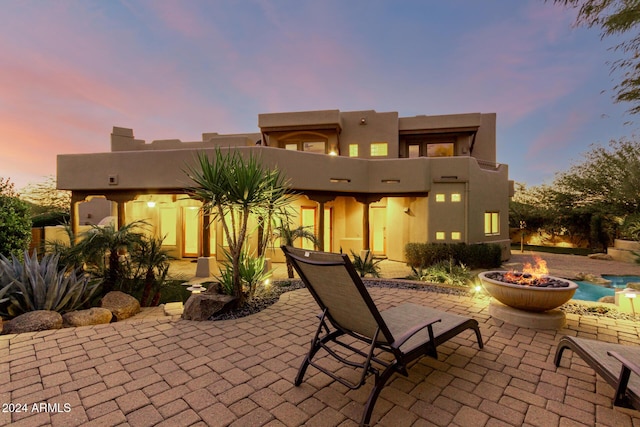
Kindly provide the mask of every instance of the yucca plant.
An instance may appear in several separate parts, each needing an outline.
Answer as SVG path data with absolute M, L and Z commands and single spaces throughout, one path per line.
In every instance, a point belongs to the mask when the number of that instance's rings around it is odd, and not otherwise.
M 241 281 L 244 293 L 250 300 L 254 295 L 258 285 L 263 282 L 271 276 L 271 271 L 265 271 L 266 259 L 264 256 L 252 256 L 246 249 L 241 253 L 238 271 Z M 224 253 L 227 261 L 222 263 L 222 268 L 220 270 L 220 274 L 217 278 L 224 293 L 230 295 L 234 295 L 232 254 L 225 248 Z
M 0 255 L 0 298 L 0 315 L 11 318 L 29 311 L 40 310 L 49 310 L 62 313 L 74 310 L 80 307 L 88 301 L 97 289 L 98 281 L 80 269 L 70 270 L 59 267 L 59 254 L 45 254 L 40 261 L 35 252 L 32 256 L 25 250 L 23 261 L 14 255 L 9 259 Z
M 264 228 L 266 237 L 271 233 L 269 229 L 274 213 L 281 208 L 288 205 L 293 197 L 288 191 L 289 185 L 283 173 L 276 168 L 270 168 L 262 164 L 259 158 L 252 154 L 245 158 L 237 151 L 224 152 L 218 148 L 211 159 L 205 152 L 200 152 L 195 159 L 195 165 L 189 165 L 185 172 L 195 185 L 187 189 L 190 197 L 203 202 L 203 209 L 220 222 L 231 256 L 233 294 L 237 299 L 237 306 L 243 306 L 246 297 L 240 275 L 241 258 L 250 233 L 249 227 L 249 218 L 253 216 Z M 267 239 L 260 239 L 260 245 L 265 246 Z

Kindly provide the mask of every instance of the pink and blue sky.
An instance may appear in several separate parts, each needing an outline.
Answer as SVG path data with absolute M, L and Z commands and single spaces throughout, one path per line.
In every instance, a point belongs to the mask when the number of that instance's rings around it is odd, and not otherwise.
M 498 114 L 498 162 L 510 164 L 510 178 L 531 185 L 551 182 L 556 172 L 564 171 L 594 144 L 633 135 L 637 128 L 626 113 L 627 105 L 613 103 L 611 90 L 615 82 L 606 62 L 616 58 L 610 50 L 616 40 L 601 40 L 597 30 L 573 28 L 575 12 L 542 0 L 418 0 L 414 1 L 338 0 L 306 1 L 295 0 L 179 1 L 150 0 L 72 1 L 3 0 L 0 33 L 0 177 L 10 178 L 18 189 L 55 174 L 57 154 L 109 152 L 112 126 L 133 128 L 136 139 L 161 139 L 200 140 L 203 132 L 236 133 L 257 131 L 258 113 L 328 109 L 396 111 L 402 116 L 477 112 Z

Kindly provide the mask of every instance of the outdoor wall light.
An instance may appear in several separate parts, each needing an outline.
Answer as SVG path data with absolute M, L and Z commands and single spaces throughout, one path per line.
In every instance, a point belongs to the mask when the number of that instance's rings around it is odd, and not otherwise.
M 156 202 L 154 201 L 148 201 L 147 204 L 148 207 L 151 208 L 155 207 L 156 206 Z
M 360 120 L 360 125 L 365 125 L 367 124 L 367 120 L 366 117 L 362 117 Z
M 333 148 L 329 153 L 330 156 L 337 156 L 337 153 Z

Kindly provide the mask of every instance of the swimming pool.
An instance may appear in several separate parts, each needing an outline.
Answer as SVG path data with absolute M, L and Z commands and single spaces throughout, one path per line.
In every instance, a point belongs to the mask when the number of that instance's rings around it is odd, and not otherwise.
M 612 288 L 608 288 L 603 286 L 593 284 L 589 282 L 577 281 L 579 287 L 572 299 L 587 301 L 596 301 L 605 296 L 614 296 L 616 288 L 625 288 L 627 283 L 634 282 L 640 282 L 640 276 L 620 276 L 602 275 L 603 278 L 611 281 Z

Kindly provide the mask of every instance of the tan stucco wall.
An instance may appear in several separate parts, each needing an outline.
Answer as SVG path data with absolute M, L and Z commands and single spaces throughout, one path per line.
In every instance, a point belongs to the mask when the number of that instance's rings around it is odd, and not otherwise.
M 388 113 L 378 113 L 372 110 L 367 111 L 345 112 L 341 113 L 343 124 L 343 128 L 340 138 L 340 151 L 342 155 L 349 156 L 349 144 L 358 144 L 359 148 L 359 158 L 372 158 L 370 154 L 370 147 L 372 143 L 387 143 L 388 151 L 386 158 L 398 158 L 398 113 L 394 112 Z

